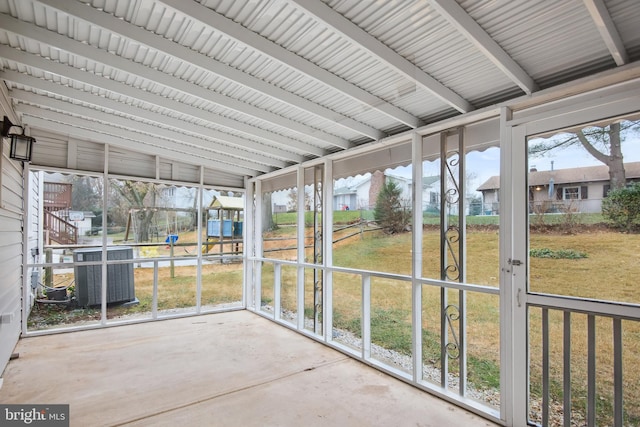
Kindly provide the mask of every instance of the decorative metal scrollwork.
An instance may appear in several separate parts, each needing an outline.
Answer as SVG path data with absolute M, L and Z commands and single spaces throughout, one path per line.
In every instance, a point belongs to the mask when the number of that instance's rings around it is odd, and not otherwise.
M 453 322 L 460 320 L 460 311 L 458 306 L 451 304 L 446 307 L 444 311 L 444 316 L 447 322 L 448 328 L 451 333 L 453 338 L 453 342 L 448 342 L 445 346 L 445 351 L 447 355 L 450 359 L 457 360 L 460 356 L 460 345 L 459 340 L 457 336 Z
M 460 231 L 458 227 L 454 225 L 450 225 L 447 229 L 445 233 L 445 242 L 447 246 L 447 251 L 450 255 L 453 262 L 452 264 L 447 265 L 444 271 L 445 277 L 447 280 L 456 281 L 460 280 L 460 271 L 459 260 L 454 249 L 453 245 L 459 242 L 460 236 Z
M 448 243 L 456 243 L 459 241 L 460 237 L 460 230 L 458 226 L 454 225 L 450 225 L 447 229 L 445 233 L 445 237 Z
M 447 172 L 447 183 L 452 184 L 452 187 L 447 189 L 443 197 L 447 204 L 452 205 L 459 203 L 460 197 L 460 192 L 458 182 L 455 175 L 457 175 L 453 169 L 459 165 L 459 152 L 456 150 L 452 150 L 447 153 L 447 159 L 445 163 L 446 168 Z
M 453 205 L 458 203 L 460 197 L 459 192 L 457 188 L 451 188 L 447 189 L 444 196 L 445 200 L 448 205 Z
M 460 274 L 459 269 L 455 266 L 457 265 L 448 265 L 445 269 L 445 275 L 447 280 L 452 281 L 456 281 L 460 278 Z

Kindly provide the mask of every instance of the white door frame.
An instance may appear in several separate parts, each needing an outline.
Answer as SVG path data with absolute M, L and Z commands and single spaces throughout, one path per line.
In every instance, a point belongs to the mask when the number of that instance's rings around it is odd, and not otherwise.
M 533 297 L 538 304 L 547 298 L 553 307 L 552 298 L 528 293 L 528 256 L 529 250 L 528 231 L 527 136 L 549 132 L 599 120 L 640 112 L 640 85 L 637 81 L 579 96 L 569 102 L 551 103 L 530 112 L 514 113 L 505 107 L 502 112 L 501 159 L 501 203 L 500 208 L 502 293 L 501 297 L 503 342 L 502 347 L 503 373 L 503 407 L 502 413 L 507 425 L 527 425 L 529 392 L 528 307 Z

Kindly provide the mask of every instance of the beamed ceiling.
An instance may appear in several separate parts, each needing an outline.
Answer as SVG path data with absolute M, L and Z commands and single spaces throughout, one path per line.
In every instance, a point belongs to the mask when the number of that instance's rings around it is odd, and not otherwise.
M 151 156 L 158 170 L 171 169 L 170 177 L 181 179 L 177 171 L 204 171 L 207 183 L 241 187 L 245 179 L 389 136 L 630 63 L 640 58 L 640 0 L 246 0 L 0 0 L 0 74 L 12 121 L 23 124 L 38 139 L 33 163 L 42 166 L 58 166 L 89 170 L 99 169 L 91 159 L 100 158 L 106 143 L 113 158 L 110 167 L 132 170 Z

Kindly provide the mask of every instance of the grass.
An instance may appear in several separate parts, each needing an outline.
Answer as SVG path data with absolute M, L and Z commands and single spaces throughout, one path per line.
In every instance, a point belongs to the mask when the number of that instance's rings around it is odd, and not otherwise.
M 202 287 L 201 302 L 202 306 L 213 306 L 221 304 L 237 303 L 242 300 L 242 264 L 204 264 L 202 272 Z M 182 266 L 174 268 L 174 275 L 172 279 L 169 268 L 159 268 L 158 287 L 158 311 L 174 311 L 178 309 L 195 309 L 196 303 L 196 279 L 195 266 Z M 61 305 L 43 304 L 37 304 L 28 318 L 28 329 L 44 329 L 72 323 L 87 322 L 96 322 L 100 320 L 101 312 L 100 307 L 66 307 Z M 107 318 L 112 319 L 129 316 L 140 315 L 151 316 L 153 293 L 153 268 L 134 268 L 135 295 L 140 303 L 129 306 L 109 306 L 107 312 Z M 69 284 L 73 279 L 73 273 L 56 274 L 56 282 L 63 281 Z
M 568 234 L 560 227 L 530 233 L 530 270 L 531 289 L 536 292 L 635 303 L 640 302 L 640 293 L 635 280 L 640 272 L 637 256 L 640 251 L 640 236 L 625 234 L 589 227 L 578 229 L 578 233 Z M 467 291 L 468 379 L 475 388 L 499 388 L 499 302 L 497 296 Z M 374 279 L 372 283 L 372 342 L 406 354 L 411 349 L 410 308 L 410 285 L 399 281 Z M 409 233 L 389 237 L 380 232 L 372 232 L 334 246 L 334 265 L 408 275 L 411 270 L 411 237 Z M 496 229 L 471 226 L 467 238 L 467 282 L 497 287 L 499 274 L 499 237 Z M 639 426 L 640 380 L 640 326 L 635 322 L 623 321 L 626 424 Z M 334 276 L 334 326 L 360 335 L 360 277 L 337 272 Z M 611 421 L 612 383 L 611 319 L 598 319 L 600 325 L 598 331 L 598 409 L 599 423 L 605 425 Z M 425 363 L 440 367 L 440 289 L 424 286 L 423 291 L 423 359 Z M 586 316 L 574 314 L 571 322 L 572 330 L 573 400 L 574 411 L 585 412 L 586 387 Z M 551 341 L 552 363 L 551 367 L 552 399 L 562 402 L 562 312 L 552 314 Z M 425 277 L 440 279 L 439 231 L 426 228 L 423 242 L 423 272 Z M 532 365 L 540 351 L 540 314 L 533 309 L 530 314 Z M 536 383 L 541 376 L 532 366 L 532 393 L 539 393 Z M 458 292 L 449 291 L 449 303 L 457 304 Z M 295 295 L 282 294 L 284 299 L 295 299 Z M 456 372 L 457 367 L 452 363 L 449 371 Z
M 637 255 L 640 251 L 640 235 L 618 233 L 595 227 L 581 227 L 568 234 L 562 227 L 540 228 L 538 222 L 530 235 L 529 279 L 531 291 L 634 303 L 640 302 L 640 291 L 635 280 L 640 273 Z M 468 291 L 465 296 L 467 324 L 468 378 L 473 388 L 499 388 L 500 345 L 498 296 Z M 372 342 L 405 354 L 411 354 L 411 285 L 406 281 L 372 278 Z M 411 233 L 389 236 L 374 230 L 334 244 L 334 265 L 406 275 L 411 274 Z M 467 217 L 468 231 L 466 246 L 466 283 L 499 286 L 499 237 L 496 226 L 498 217 Z M 640 326 L 635 322 L 623 320 L 625 393 L 625 425 L 640 425 Z M 334 272 L 333 283 L 334 327 L 359 335 L 361 331 L 361 279 L 359 275 Z M 612 320 L 599 318 L 597 322 L 598 422 L 602 425 L 610 424 L 612 379 Z M 423 363 L 441 367 L 440 353 L 441 288 L 424 285 L 423 290 Z M 241 294 L 242 266 L 225 269 L 213 265 L 203 276 L 203 304 L 240 300 Z M 584 412 L 586 391 L 586 315 L 574 314 L 572 320 L 573 410 Z M 162 307 L 190 307 L 195 305 L 195 272 L 188 268 L 172 279 L 162 272 L 160 294 Z M 562 311 L 551 311 L 551 385 L 553 400 L 562 401 Z M 422 245 L 424 278 L 440 279 L 440 228 L 426 226 Z M 541 313 L 538 308 L 529 312 L 532 394 L 539 395 L 540 389 Z M 282 266 L 282 309 L 293 313 L 297 311 L 297 267 Z M 140 306 L 130 308 L 131 312 L 149 310 L 150 280 L 141 278 L 136 268 L 136 294 L 141 300 Z M 273 304 L 273 264 L 265 264 L 262 271 L 262 301 Z M 304 311 L 307 318 L 313 318 L 313 292 L 312 269 L 305 269 Z M 269 243 L 275 247 L 295 244 L 296 227 L 282 227 L 267 235 L 293 239 Z M 357 211 L 336 212 L 336 222 L 354 220 Z M 295 250 L 269 253 L 269 257 L 295 259 Z M 448 304 L 460 305 L 460 292 L 447 291 Z M 548 225 L 561 224 L 561 215 L 550 215 L 543 222 Z M 597 223 L 597 216 L 584 216 L 582 225 Z M 458 367 L 452 362 L 449 370 L 455 373 Z M 90 314 L 78 313 L 78 319 Z
M 333 211 L 334 224 L 350 224 L 362 219 L 369 221 L 373 220 L 373 211 L 369 210 L 355 210 L 351 211 Z M 560 214 L 530 214 L 530 222 L 533 224 L 540 224 L 547 225 L 562 224 L 568 222 L 568 216 Z M 499 225 L 499 216 L 495 215 L 478 215 L 476 216 L 466 216 L 467 225 Z M 592 224 L 599 224 L 604 222 L 602 214 L 582 213 L 571 215 L 571 220 L 585 225 Z M 297 213 L 295 212 L 273 214 L 274 222 L 277 225 L 297 225 Z M 440 217 L 438 214 L 426 213 L 423 216 L 423 223 L 429 225 L 436 225 L 440 223 Z M 305 224 L 311 224 L 313 220 L 313 212 L 305 212 Z M 457 216 L 450 216 L 451 221 L 457 221 Z
M 369 210 L 352 210 L 348 211 L 333 211 L 334 224 L 350 224 L 359 221 L 360 219 L 373 220 L 373 212 Z M 277 226 L 284 225 L 297 225 L 297 212 L 287 212 L 285 213 L 278 213 L 273 215 L 274 222 Z M 313 223 L 313 212 L 309 211 L 305 213 L 305 224 L 309 225 Z

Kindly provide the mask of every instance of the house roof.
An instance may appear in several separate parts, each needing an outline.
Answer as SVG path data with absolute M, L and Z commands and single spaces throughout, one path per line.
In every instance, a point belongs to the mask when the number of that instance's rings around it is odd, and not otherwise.
M 539 171 L 529 172 L 529 186 L 539 186 L 548 185 L 552 177 L 555 185 L 565 184 L 579 184 L 603 181 L 609 181 L 608 167 L 604 165 L 562 169 L 550 171 Z M 640 178 L 640 162 L 629 162 L 624 164 L 626 177 L 627 179 Z M 493 176 L 478 187 L 476 191 L 496 190 L 500 188 L 500 176 Z
M 346 187 L 341 187 L 334 190 L 333 193 L 334 196 L 344 195 L 351 194 L 356 194 L 357 190 L 353 187 L 349 187 L 345 186 Z
M 407 0 L 388 2 L 373 0 L 257 0 L 253 1 L 221 0 L 0 0 L 0 78 L 5 84 L 2 106 L 13 123 L 24 125 L 37 140 L 32 164 L 38 166 L 100 171 L 100 153 L 114 157 L 108 164 L 117 173 L 173 179 L 203 175 L 207 183 L 244 187 L 244 180 L 318 157 L 373 142 L 451 117 L 535 93 L 560 84 L 640 60 L 640 3 L 636 0 L 604 0 L 596 2 L 563 1 Z M 148 160 L 153 167 L 143 171 L 141 165 Z
M 433 176 L 427 176 L 423 177 L 422 181 L 423 185 L 423 188 L 428 188 L 432 186 L 437 182 L 440 181 L 440 176 L 435 175 Z
M 210 206 L 211 209 L 241 210 L 244 210 L 244 199 L 239 197 L 221 196 L 215 196 Z
M 335 189 L 333 193 L 334 195 L 357 194 L 357 188 L 366 183 L 370 181 L 371 177 L 367 177 L 349 186 L 345 186 Z M 423 188 L 429 188 L 433 186 L 433 184 L 439 181 L 441 177 L 437 176 L 427 176 L 422 178 L 423 184 Z M 396 180 L 411 181 L 410 178 L 403 177 L 396 175 L 386 174 L 384 175 L 396 179 Z

